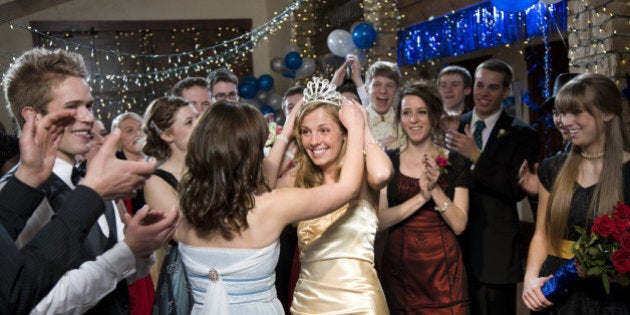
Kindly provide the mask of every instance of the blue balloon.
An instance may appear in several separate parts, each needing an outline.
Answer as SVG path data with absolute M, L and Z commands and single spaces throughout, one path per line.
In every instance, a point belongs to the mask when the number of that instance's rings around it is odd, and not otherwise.
M 267 105 L 262 105 L 260 108 L 261 111 L 263 115 L 268 115 L 266 114 L 273 113 L 275 116 L 275 111 L 271 106 Z
M 497 9 L 506 12 L 511 13 L 515 13 L 523 11 L 532 6 L 538 2 L 538 0 L 491 0 L 492 5 Z
M 259 90 L 269 91 L 273 88 L 274 82 L 273 77 L 268 74 L 264 74 L 259 77 L 257 81 L 257 85 Z
M 247 81 L 246 82 L 242 82 L 238 87 L 239 93 L 240 96 L 246 99 L 250 99 L 254 97 L 258 91 L 256 82 Z
M 301 57 L 299 52 L 292 51 L 292 52 L 287 53 L 284 60 L 286 68 L 290 70 L 296 70 L 300 68 L 302 64 L 302 57 Z
M 257 84 L 257 80 L 255 76 L 251 75 L 247 75 L 241 80 L 243 84 L 244 83 L 252 83 Z
M 283 71 L 282 74 L 285 78 L 295 79 L 296 75 L 296 71 L 294 70 L 285 70 L 287 71 Z
M 373 46 L 376 40 L 376 32 L 372 25 L 367 23 L 364 22 L 357 24 L 354 28 L 352 32 L 352 38 L 354 43 L 356 47 L 361 49 L 365 49 L 369 48 Z

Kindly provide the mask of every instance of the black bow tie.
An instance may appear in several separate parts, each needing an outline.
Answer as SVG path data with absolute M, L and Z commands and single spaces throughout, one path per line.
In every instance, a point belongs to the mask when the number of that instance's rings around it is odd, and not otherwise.
M 76 186 L 79 183 L 80 179 L 84 177 L 86 172 L 86 161 L 82 161 L 78 166 L 73 167 L 72 171 L 71 178 L 72 183 Z

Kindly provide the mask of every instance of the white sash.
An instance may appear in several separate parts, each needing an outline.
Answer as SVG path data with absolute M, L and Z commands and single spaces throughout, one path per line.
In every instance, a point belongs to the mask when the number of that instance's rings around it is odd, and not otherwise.
M 255 254 L 247 260 L 243 260 L 220 270 L 214 268 L 210 268 L 194 261 L 186 247 L 190 247 L 179 242 L 178 248 L 181 255 L 182 261 L 187 269 L 196 274 L 207 275 L 210 280 L 203 300 L 204 309 L 203 314 L 226 315 L 230 314 L 228 305 L 227 292 L 222 278 L 237 275 L 244 270 L 247 270 L 263 264 L 267 260 L 272 259 L 279 246 L 279 242 L 277 240 L 270 245 L 255 252 Z

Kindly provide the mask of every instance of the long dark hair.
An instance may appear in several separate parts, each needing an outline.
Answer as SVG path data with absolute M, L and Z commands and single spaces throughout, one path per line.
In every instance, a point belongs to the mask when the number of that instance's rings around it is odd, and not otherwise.
M 605 141 L 604 147 L 603 166 L 598 182 L 594 188 L 587 219 L 589 221 L 598 216 L 612 213 L 613 206 L 619 201 L 623 201 L 623 179 L 622 164 L 624 151 L 630 150 L 630 145 L 625 123 L 622 114 L 622 105 L 621 94 L 618 88 L 611 79 L 601 74 L 587 73 L 578 76 L 567 83 L 561 88 L 555 100 L 555 105 L 558 111 L 562 112 L 577 113 L 584 110 L 594 117 L 596 122 L 604 133 Z M 553 250 L 558 251 L 560 247 L 560 241 L 566 238 L 569 228 L 567 224 L 571 201 L 575 187 L 580 171 L 579 167 L 581 160 L 581 148 L 573 144 L 566 160 L 561 168 L 551 189 L 547 208 L 546 225 L 546 234 Z M 604 120 L 604 115 L 613 115 L 609 121 Z
M 263 191 L 269 191 L 262 172 L 263 148 L 268 135 L 268 128 L 260 111 L 248 104 L 220 101 L 203 113 L 190 137 L 185 161 L 186 168 L 179 186 L 180 200 L 180 208 L 185 218 L 202 236 L 218 230 L 224 238 L 228 240 L 248 227 L 247 218 L 248 213 L 255 205 L 255 195 Z

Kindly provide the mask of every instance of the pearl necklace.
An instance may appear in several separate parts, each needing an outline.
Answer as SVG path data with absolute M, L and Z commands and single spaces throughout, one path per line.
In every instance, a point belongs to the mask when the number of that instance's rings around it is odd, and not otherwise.
M 587 160 L 597 160 L 603 158 L 605 153 L 604 152 L 592 153 L 581 152 L 580 154 L 582 158 L 586 159 Z

